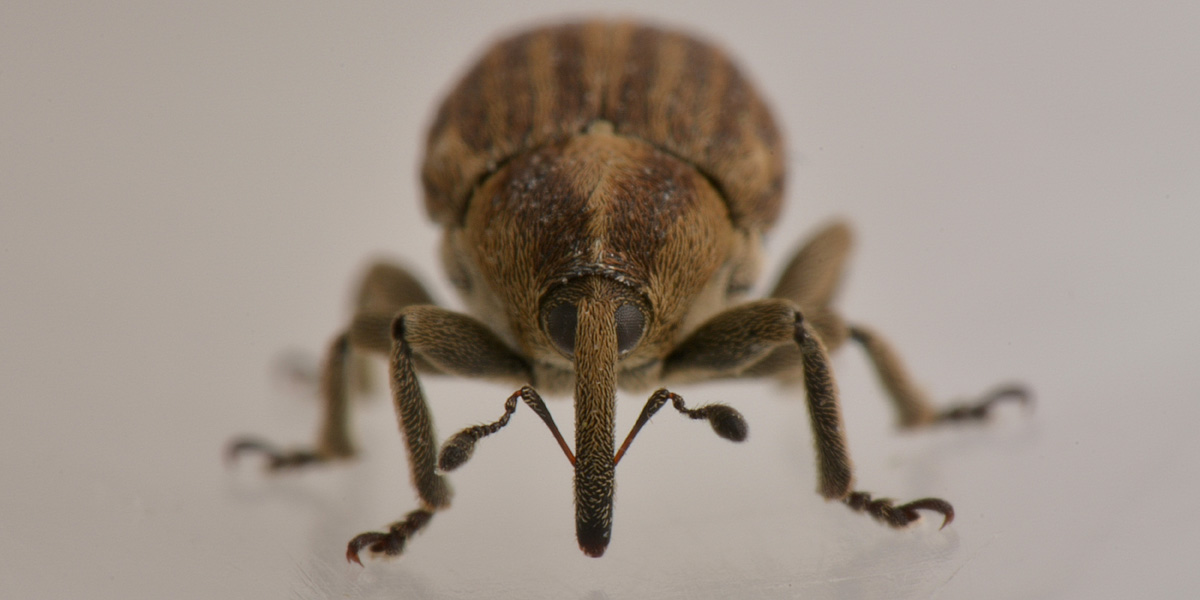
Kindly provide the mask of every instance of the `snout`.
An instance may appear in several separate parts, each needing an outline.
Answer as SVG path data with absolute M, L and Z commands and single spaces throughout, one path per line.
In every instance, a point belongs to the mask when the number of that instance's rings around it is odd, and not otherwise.
M 587 555 L 591 557 L 599 557 L 603 555 L 606 550 L 611 538 L 611 525 L 607 524 L 578 522 L 577 525 L 577 537 L 581 550 Z

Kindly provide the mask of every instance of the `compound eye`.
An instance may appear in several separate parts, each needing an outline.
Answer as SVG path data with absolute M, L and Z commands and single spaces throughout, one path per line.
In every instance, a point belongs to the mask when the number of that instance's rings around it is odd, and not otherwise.
M 618 349 L 622 355 L 635 348 L 643 333 L 645 322 L 645 316 L 636 305 L 627 303 L 620 306 L 615 313 Z
M 562 353 L 568 356 L 573 356 L 578 318 L 577 307 L 570 303 L 563 303 L 552 309 L 546 317 L 546 331 L 551 340 Z

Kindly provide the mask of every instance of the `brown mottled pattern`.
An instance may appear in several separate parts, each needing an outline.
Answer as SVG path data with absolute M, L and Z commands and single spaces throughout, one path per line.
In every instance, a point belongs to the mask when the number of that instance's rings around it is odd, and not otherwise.
M 642 345 L 652 349 L 658 339 L 671 339 L 698 291 L 708 282 L 728 254 L 732 230 L 724 205 L 706 180 L 680 160 L 641 141 L 620 136 L 602 128 L 514 158 L 482 187 L 469 213 L 465 230 L 471 237 L 467 246 L 491 289 L 502 299 L 517 338 L 526 340 L 524 328 L 538 326 L 537 309 L 543 292 L 566 278 L 586 274 L 605 274 L 647 293 L 655 311 Z
M 436 221 L 447 224 L 461 223 L 472 191 L 489 175 L 514 157 L 578 133 L 597 120 L 611 121 L 618 133 L 643 139 L 682 158 L 717 183 L 736 225 L 756 230 L 772 225 L 780 208 L 783 177 L 783 148 L 773 119 L 761 98 L 723 53 L 706 43 L 683 34 L 629 23 L 588 22 L 531 30 L 500 42 L 490 48 L 454 89 L 436 115 L 430 132 L 422 175 L 428 212 Z
M 571 272 L 571 265 L 583 263 L 587 248 L 588 214 L 586 210 L 586 197 L 575 192 L 575 183 L 552 158 L 559 151 L 552 145 L 536 152 L 519 156 L 509 163 L 480 190 L 480 197 L 489 199 L 473 205 L 464 231 L 469 237 L 462 251 L 471 253 L 472 261 L 480 266 L 487 287 L 499 295 L 501 305 L 510 311 L 508 317 L 517 338 L 521 339 L 538 327 L 537 310 L 541 292 L 553 277 L 562 277 Z

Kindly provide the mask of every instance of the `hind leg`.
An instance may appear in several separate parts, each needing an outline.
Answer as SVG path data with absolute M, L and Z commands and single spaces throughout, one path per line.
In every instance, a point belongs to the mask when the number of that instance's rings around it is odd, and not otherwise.
M 850 338 L 863 347 L 893 405 L 901 428 L 919 427 L 939 422 L 978 420 L 985 419 L 996 402 L 1006 400 L 1029 401 L 1031 395 L 1024 387 L 1011 384 L 998 387 L 979 398 L 939 408 L 914 384 L 898 355 L 884 339 L 866 326 L 846 323 L 832 305 L 852 243 L 852 233 L 845 223 L 835 222 L 819 232 L 803 246 L 785 268 L 771 296 L 795 301 L 831 352 Z M 795 361 L 781 355 L 776 362 L 782 365 Z M 769 368 L 773 363 L 766 361 L 763 368 Z
M 1031 393 L 1021 384 L 1005 384 L 996 387 L 978 398 L 954 403 L 944 407 L 936 407 L 921 389 L 912 382 L 903 364 L 890 345 L 870 329 L 860 325 L 853 325 L 848 328 L 851 338 L 863 347 L 878 376 L 894 405 L 901 428 L 915 428 L 943 422 L 979 421 L 987 418 L 995 404 L 1002 401 L 1015 401 L 1025 404 L 1031 401 Z
M 285 450 L 256 437 L 248 436 L 235 439 L 228 448 L 229 459 L 234 459 L 245 453 L 257 453 L 266 456 L 268 470 L 279 470 L 354 456 L 356 452 L 349 428 L 349 411 L 348 402 L 350 391 L 362 391 L 368 386 L 369 366 L 365 364 L 364 351 L 386 356 L 391 349 L 390 320 L 406 306 L 432 304 L 431 297 L 418 280 L 401 267 L 378 261 L 368 271 L 362 281 L 356 298 L 355 315 L 351 326 L 337 335 L 328 349 L 320 372 L 320 394 L 323 406 L 323 414 L 316 441 L 312 446 Z

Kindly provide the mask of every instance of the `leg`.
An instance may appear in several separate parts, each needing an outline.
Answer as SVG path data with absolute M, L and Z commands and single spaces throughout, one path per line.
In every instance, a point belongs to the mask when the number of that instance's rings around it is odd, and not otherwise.
M 852 246 L 852 234 L 849 226 L 841 222 L 834 222 L 817 233 L 802 247 L 785 267 L 770 297 L 790 300 L 796 303 L 829 350 L 836 350 L 848 336 L 843 324 L 831 307 L 840 285 L 844 268 Z
M 1031 394 L 1023 385 L 1011 384 L 997 387 L 982 397 L 974 400 L 952 404 L 945 408 L 937 409 L 910 379 L 898 356 L 885 341 L 868 328 L 861 326 L 850 326 L 849 331 L 851 338 L 862 346 L 875 369 L 883 386 L 890 396 L 897 411 L 900 428 L 914 428 L 942 422 L 963 421 L 979 421 L 987 418 L 991 409 L 998 401 L 1013 400 L 1028 404 L 1031 400 Z
M 736 307 L 714 317 L 681 343 L 664 362 L 663 375 L 665 379 L 692 379 L 743 376 L 765 359 L 770 359 L 779 347 L 790 345 L 799 351 L 810 418 L 816 449 L 819 476 L 818 491 L 828 499 L 841 500 L 857 510 L 863 510 L 894 527 L 908 525 L 917 515 L 917 509 L 929 509 L 942 513 L 948 523 L 953 514 L 950 504 L 936 499 L 924 499 L 897 507 L 886 501 L 872 501 L 866 492 L 853 491 L 853 474 L 834 380 L 830 371 L 827 351 L 816 331 L 804 320 L 794 304 L 786 300 L 768 299 Z
M 387 356 L 390 348 L 389 330 L 391 319 L 404 307 L 418 305 L 434 305 L 433 299 L 416 277 L 403 268 L 387 262 L 380 261 L 372 264 L 362 281 L 356 300 L 355 316 L 376 315 L 384 319 L 374 319 L 375 331 L 373 337 L 383 342 L 372 346 L 367 346 L 353 336 L 354 348 Z M 363 352 L 352 352 L 348 363 L 350 390 L 360 393 L 367 393 L 373 389 L 370 362 Z
M 428 524 L 435 512 L 448 507 L 452 492 L 442 475 L 436 472 L 436 437 L 428 404 L 415 374 L 419 358 L 441 372 L 464 376 L 526 381 L 531 377 L 528 364 L 506 346 L 486 326 L 469 317 L 433 306 L 414 306 L 404 309 L 394 321 L 391 330 L 392 344 L 389 368 L 393 400 L 400 428 L 406 445 L 411 479 L 419 497 L 421 508 L 408 514 L 404 519 L 389 526 L 388 531 L 363 533 L 351 540 L 347 549 L 347 559 L 360 563 L 359 554 L 363 549 L 394 556 L 401 553 L 408 538 Z
M 267 458 L 267 469 L 273 471 L 284 470 L 340 458 L 350 458 L 355 452 L 349 432 L 347 402 L 344 379 L 349 351 L 348 336 L 343 333 L 335 338 L 328 351 L 321 375 L 321 395 L 324 400 L 325 411 L 315 447 L 284 451 L 267 442 L 251 436 L 240 437 L 230 444 L 227 452 L 229 461 L 236 460 L 242 453 L 251 452 L 262 454 Z
M 838 349 L 850 334 L 841 318 L 832 308 L 832 302 L 838 290 L 843 270 L 852 245 L 852 232 L 847 224 L 835 221 L 818 232 L 798 250 L 785 267 L 769 297 L 791 301 L 798 306 L 806 321 L 818 335 L 829 352 Z M 758 359 L 743 372 L 741 376 L 793 378 L 798 375 L 802 362 L 800 350 L 795 344 L 785 344 L 775 348 L 771 353 Z
M 320 391 L 325 411 L 314 447 L 285 451 L 255 437 L 237 438 L 228 449 L 229 459 L 235 459 L 246 451 L 266 455 L 268 470 L 282 470 L 331 460 L 353 457 L 355 450 L 349 429 L 348 386 L 363 390 L 366 368 L 355 349 L 387 354 L 391 345 L 388 332 L 392 318 L 405 306 L 431 303 L 430 297 L 418 280 L 400 267 L 380 262 L 371 267 L 362 281 L 357 297 L 354 323 L 349 330 L 338 335 L 327 352 L 320 376 Z
M 896 353 L 877 334 L 863 326 L 847 325 L 832 305 L 852 242 L 849 227 L 842 223 L 834 223 L 819 232 L 801 248 L 785 268 L 771 296 L 795 301 L 828 349 L 834 350 L 849 338 L 863 346 L 895 408 L 902 428 L 912 428 L 939 422 L 977 420 L 986 418 L 992 406 L 998 401 L 1011 399 L 1027 402 L 1031 396 L 1024 387 L 1013 385 L 999 387 L 981 398 L 938 410 L 911 381 Z M 753 375 L 777 375 L 799 362 L 794 348 L 784 347 L 754 367 Z

